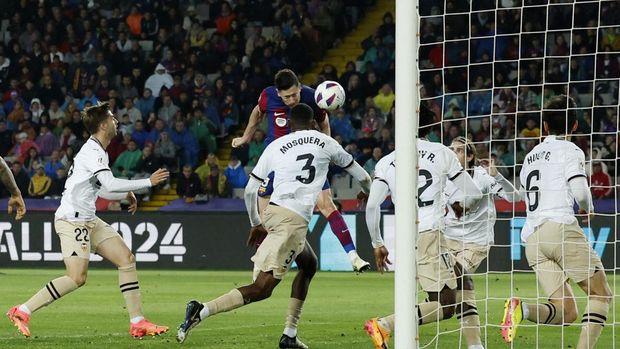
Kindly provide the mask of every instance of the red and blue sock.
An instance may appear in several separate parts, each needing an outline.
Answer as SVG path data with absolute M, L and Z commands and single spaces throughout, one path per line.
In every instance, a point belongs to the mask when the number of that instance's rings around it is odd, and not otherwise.
M 355 246 L 349 231 L 348 227 L 339 211 L 335 210 L 327 218 L 331 229 L 335 236 L 336 236 L 346 252 L 348 253 L 355 250 Z

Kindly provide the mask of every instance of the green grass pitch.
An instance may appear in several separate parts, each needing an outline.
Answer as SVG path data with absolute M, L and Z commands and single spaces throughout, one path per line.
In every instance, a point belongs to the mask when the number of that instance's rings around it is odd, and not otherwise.
M 145 313 L 153 322 L 170 326 L 172 331 L 162 336 L 137 340 L 128 336 L 128 320 L 117 284 L 116 270 L 95 269 L 90 271 L 86 286 L 36 313 L 30 323 L 33 338 L 23 338 L 5 316 L 0 323 L 0 348 L 182 348 L 276 348 L 283 327 L 292 278 L 290 274 L 278 287 L 270 299 L 210 318 L 193 330 L 184 345 L 178 345 L 174 338 L 176 327 L 183 318 L 186 301 L 193 298 L 205 301 L 246 283 L 252 272 L 197 271 L 164 271 L 140 270 L 140 277 Z M 391 312 L 393 301 L 393 274 L 368 273 L 364 274 L 319 272 L 316 276 L 306 303 L 299 330 L 301 338 L 312 348 L 373 348 L 363 329 L 363 323 L 367 318 Z M 490 325 L 483 330 L 487 348 L 511 348 L 502 342 L 498 326 L 502 313 L 504 297 L 509 296 L 511 288 L 521 295 L 531 297 L 536 296 L 536 283 L 532 274 L 516 274 L 513 287 L 507 274 L 491 274 L 486 284 L 484 277 L 476 277 L 479 299 L 483 299 L 488 289 L 490 300 L 477 302 L 482 322 L 488 317 Z M 0 269 L 0 310 L 5 311 L 14 304 L 22 302 L 50 280 L 62 274 L 63 270 Z M 514 348 L 536 348 L 536 334 L 538 331 L 538 348 L 574 348 L 580 331 L 577 326 L 563 327 L 521 327 Z M 426 326 L 421 329 L 421 342 L 431 348 L 459 348 L 459 328 L 455 318 L 434 325 Z M 597 348 L 620 348 L 620 297 L 616 296 L 608 321 Z M 620 290 L 620 277 L 615 280 L 610 276 L 611 290 Z M 436 341 L 432 342 L 438 328 L 443 332 Z M 580 311 L 583 311 L 583 301 L 579 301 Z

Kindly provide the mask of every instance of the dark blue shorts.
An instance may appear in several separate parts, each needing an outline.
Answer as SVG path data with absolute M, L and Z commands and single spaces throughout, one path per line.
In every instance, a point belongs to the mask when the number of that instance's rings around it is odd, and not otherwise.
M 273 186 L 274 172 L 270 172 L 268 176 L 258 189 L 258 196 L 261 197 L 270 197 L 273 191 Z M 321 190 L 325 190 L 330 189 L 330 185 L 328 180 L 326 179 L 324 184 Z

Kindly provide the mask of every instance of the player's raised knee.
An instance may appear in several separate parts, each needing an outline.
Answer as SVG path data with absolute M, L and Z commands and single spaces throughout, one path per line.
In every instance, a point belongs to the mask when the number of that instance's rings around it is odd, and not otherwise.
M 86 284 L 87 274 L 77 274 L 75 275 L 68 275 L 76 284 L 79 287 L 81 287 Z

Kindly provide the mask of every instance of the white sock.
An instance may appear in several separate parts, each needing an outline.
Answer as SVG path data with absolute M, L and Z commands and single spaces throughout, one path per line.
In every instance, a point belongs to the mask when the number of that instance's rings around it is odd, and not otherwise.
M 477 345 L 472 345 L 467 348 L 469 349 L 484 349 L 483 345 L 481 344 L 475 344 Z
M 357 252 L 356 251 L 356 250 L 352 250 L 347 253 L 349 258 L 352 264 L 359 256 Z
M 130 319 L 130 321 L 132 324 L 136 324 L 141 321 L 145 319 L 143 316 L 136 316 L 138 317 L 134 317 Z
M 22 304 L 17 308 L 21 311 L 29 315 L 31 315 L 31 311 L 30 310 L 25 304 Z
M 203 303 L 204 306 L 202 310 L 200 311 L 199 316 L 201 321 L 208 317 L 210 315 L 208 307 L 206 303 Z
M 529 308 L 525 302 L 521 302 L 522 312 L 524 320 L 529 318 Z
M 285 327 L 283 333 L 284 334 L 289 337 L 292 338 L 296 337 L 297 333 L 297 328 L 293 328 Z

